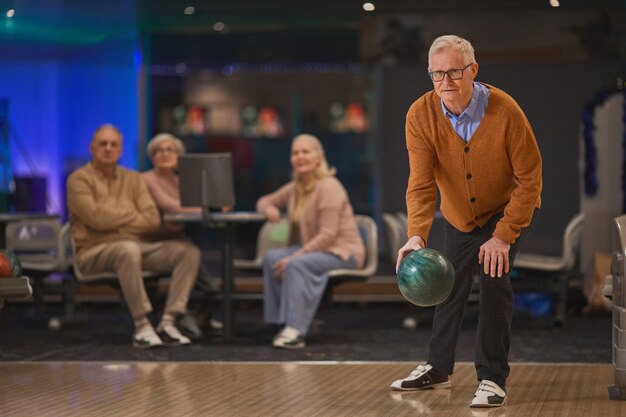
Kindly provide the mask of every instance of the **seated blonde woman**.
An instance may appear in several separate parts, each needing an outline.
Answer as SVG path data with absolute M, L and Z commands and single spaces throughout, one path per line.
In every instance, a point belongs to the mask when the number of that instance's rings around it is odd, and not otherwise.
M 345 189 L 335 177 L 335 169 L 329 168 L 321 143 L 314 135 L 302 134 L 293 139 L 290 160 L 293 172 L 293 180 L 274 192 L 259 198 L 256 211 L 264 213 L 269 221 L 276 222 L 281 218 L 280 210 L 286 208 L 290 224 L 289 247 L 266 252 L 263 263 L 264 285 L 264 318 L 266 322 L 285 326 L 273 339 L 273 346 L 278 348 L 295 349 L 304 347 L 306 335 L 325 290 L 328 279 L 327 272 L 339 268 L 354 268 L 362 266 L 365 258 L 365 248 L 358 232 L 352 207 Z
M 179 138 L 167 133 L 160 133 L 153 137 L 147 145 L 147 153 L 153 164 L 153 169 L 142 173 L 150 193 L 161 213 L 200 212 L 201 207 L 181 207 L 178 171 L 178 156 L 186 152 L 185 146 Z M 205 293 L 214 291 L 208 270 L 205 265 L 201 264 L 196 284 L 196 288 Z M 192 337 L 200 337 L 202 333 L 192 316 L 186 314 L 177 324 Z M 164 223 L 160 238 L 169 237 L 184 237 L 183 226 L 174 224 Z M 209 324 L 212 329 L 219 330 L 224 326 L 218 320 L 210 319 Z

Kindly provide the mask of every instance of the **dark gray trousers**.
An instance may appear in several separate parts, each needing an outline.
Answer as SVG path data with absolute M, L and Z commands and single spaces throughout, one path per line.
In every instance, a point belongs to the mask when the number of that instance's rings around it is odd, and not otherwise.
M 516 241 L 511 247 L 509 253 L 510 270 L 500 278 L 493 278 L 483 273 L 483 266 L 478 264 L 478 254 L 481 245 L 490 239 L 497 223 L 504 214 L 500 213 L 491 218 L 482 228 L 478 227 L 468 233 L 461 232 L 446 222 L 444 237 L 445 246 L 444 253 L 454 266 L 456 277 L 454 286 L 450 296 L 436 307 L 430 341 L 428 362 L 436 372 L 446 375 L 452 375 L 454 366 L 456 346 L 466 306 L 472 287 L 475 275 L 479 275 L 479 313 L 475 344 L 475 364 L 478 380 L 486 379 L 494 382 L 504 388 L 510 371 L 508 360 L 514 295 L 509 276 L 516 255 L 528 232 L 528 228 L 524 228 Z

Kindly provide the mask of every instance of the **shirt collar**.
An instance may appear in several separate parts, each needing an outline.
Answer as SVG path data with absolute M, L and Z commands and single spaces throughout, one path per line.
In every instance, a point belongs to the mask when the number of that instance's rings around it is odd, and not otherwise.
M 481 92 L 481 90 L 475 81 L 473 84 L 473 90 L 472 95 L 470 101 L 465 109 L 461 115 L 457 116 L 446 108 L 442 99 L 441 104 L 444 114 L 449 118 L 461 119 L 466 115 L 472 119 L 477 108 L 479 99 Z

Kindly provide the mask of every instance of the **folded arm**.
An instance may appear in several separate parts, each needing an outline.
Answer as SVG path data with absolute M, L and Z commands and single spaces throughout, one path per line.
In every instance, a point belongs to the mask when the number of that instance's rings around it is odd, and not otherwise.
M 89 227 L 98 231 L 106 231 L 115 230 L 133 221 L 138 215 L 137 211 L 131 202 L 121 202 L 110 196 L 106 195 L 96 200 L 95 184 L 92 184 L 87 178 L 78 176 L 78 177 L 73 176 L 68 179 L 67 199 L 69 212 L 70 211 Z

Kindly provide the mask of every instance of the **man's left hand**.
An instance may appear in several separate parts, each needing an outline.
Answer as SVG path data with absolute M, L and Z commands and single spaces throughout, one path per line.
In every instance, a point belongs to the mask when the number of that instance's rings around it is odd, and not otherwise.
M 486 275 L 490 275 L 493 279 L 497 276 L 500 279 L 504 273 L 509 273 L 509 256 L 510 245 L 502 240 L 494 236 L 482 245 L 481 245 L 478 257 L 479 264 L 482 264 Z

